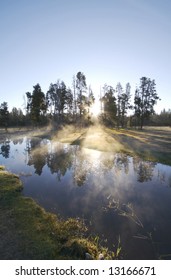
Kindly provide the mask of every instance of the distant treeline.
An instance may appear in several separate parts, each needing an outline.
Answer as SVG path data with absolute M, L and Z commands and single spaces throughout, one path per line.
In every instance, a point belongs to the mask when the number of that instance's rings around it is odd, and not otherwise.
M 126 84 L 125 88 L 122 87 L 121 83 L 118 83 L 115 88 L 106 84 L 101 88 L 98 99 L 94 95 L 91 86 L 87 86 L 86 77 L 83 72 L 78 72 L 73 78 L 72 84 L 71 88 L 66 86 L 65 82 L 58 79 L 56 83 L 50 83 L 49 89 L 45 94 L 38 83 L 33 88 L 33 92 L 25 92 L 26 102 L 24 112 L 19 108 L 13 108 L 9 113 L 7 101 L 0 104 L 0 126 L 5 128 L 13 126 L 25 126 L 32 125 L 37 126 L 51 124 L 58 126 L 65 124 L 74 124 L 86 126 L 98 120 L 103 125 L 121 128 L 129 126 L 142 128 L 145 125 L 171 125 L 171 110 L 167 111 L 163 110 L 160 114 L 155 114 L 154 107 L 158 100 L 160 100 L 156 90 L 155 80 L 145 77 L 140 78 L 139 87 L 136 88 L 133 98 L 131 98 L 131 88 L 130 83 Z M 131 99 L 134 101 L 131 103 Z

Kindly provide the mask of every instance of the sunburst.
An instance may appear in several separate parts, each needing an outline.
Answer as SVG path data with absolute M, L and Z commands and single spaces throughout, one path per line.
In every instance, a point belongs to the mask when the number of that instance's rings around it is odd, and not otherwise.
M 90 112 L 93 116 L 97 117 L 99 114 L 100 116 L 101 110 L 100 102 L 96 100 L 92 105 L 90 108 Z

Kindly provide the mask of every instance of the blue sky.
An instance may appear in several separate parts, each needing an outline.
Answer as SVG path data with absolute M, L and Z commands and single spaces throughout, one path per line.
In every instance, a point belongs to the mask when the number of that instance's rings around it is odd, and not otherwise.
M 100 87 L 106 83 L 115 87 L 120 81 L 124 88 L 126 83 L 130 82 L 132 95 L 134 95 L 135 87 L 141 77 L 146 76 L 156 81 L 156 88 L 161 100 L 155 108 L 158 113 L 163 108 L 167 109 L 171 108 L 171 36 L 171 0 L 165 0 L 45 0 L 0 0 L 0 36 L 1 40 L 0 49 L 0 104 L 4 101 L 8 102 L 9 108 L 23 106 L 24 101 L 23 97 L 28 90 L 32 92 L 34 84 L 39 83 L 46 94 L 51 82 L 53 83 L 60 79 L 64 80 L 67 86 L 71 86 L 73 75 L 80 71 L 86 75 L 87 84 L 91 84 L 93 90 L 98 96 Z

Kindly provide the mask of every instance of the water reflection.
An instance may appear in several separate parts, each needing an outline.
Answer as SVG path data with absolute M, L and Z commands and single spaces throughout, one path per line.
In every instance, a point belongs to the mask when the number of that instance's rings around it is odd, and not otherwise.
M 138 158 L 135 157 L 133 160 L 134 169 L 137 173 L 137 180 L 140 182 L 151 181 L 153 176 L 154 166 L 155 168 L 156 163 L 143 161 Z
M 61 180 L 65 175 L 67 171 L 72 168 L 73 173 L 73 177 L 74 183 L 78 186 L 84 185 L 86 181 L 88 176 L 92 171 L 96 174 L 101 173 L 98 175 L 104 175 L 108 173 L 112 170 L 118 176 L 123 173 L 125 174 L 129 174 L 129 169 L 133 164 L 133 168 L 137 175 L 137 181 L 144 182 L 151 181 L 153 177 L 154 169 L 157 163 L 143 161 L 143 160 L 137 157 L 133 158 L 133 159 L 125 154 L 117 154 L 103 153 L 95 150 L 83 149 L 78 146 L 70 146 L 65 144 L 59 143 L 53 143 L 47 139 L 43 139 L 37 137 L 33 138 L 27 138 L 24 140 L 26 156 L 26 162 L 28 166 L 33 166 L 36 174 L 40 176 L 42 174 L 44 166 L 48 167 L 52 174 L 56 174 L 58 179 Z M 9 158 L 11 141 L 6 141 L 1 144 L 1 150 L 0 154 L 5 158 Z M 159 171 L 158 172 L 158 180 L 165 182 L 165 174 Z M 16 139 L 11 142 L 15 145 L 20 145 L 23 143 L 23 139 Z
M 19 139 L 21 138 L 15 138 L 17 139 L 13 139 L 12 141 L 14 145 L 21 144 L 23 143 L 23 138 Z
M 66 149 L 62 144 L 58 143 L 54 144 L 50 143 L 50 147 L 49 151 L 47 155 L 46 162 L 52 174 L 56 173 L 59 181 L 60 181 L 62 177 L 64 177 L 68 169 L 70 169 L 72 165 L 72 154 L 71 150 Z
M 117 244 L 119 235 L 121 240 L 121 245 L 125 254 L 125 259 L 152 259 L 160 255 L 171 253 L 171 214 L 170 210 L 171 198 L 171 167 L 159 164 L 144 161 L 138 157 L 133 158 L 124 154 L 115 154 L 82 148 L 79 146 L 53 142 L 47 139 L 43 139 L 36 137 L 3 142 L 0 146 L 0 164 L 5 164 L 10 171 L 20 174 L 24 184 L 23 194 L 32 197 L 39 203 L 49 211 L 59 214 L 64 217 L 77 217 L 84 218 L 92 233 L 97 234 L 104 238 L 107 246 L 112 250 L 113 244 Z
M 32 139 L 27 139 L 26 142 L 26 150 L 28 154 L 28 160 L 27 164 L 30 166 L 32 166 L 33 165 L 35 170 L 35 174 L 38 174 L 39 176 L 42 174 L 42 170 L 46 163 L 46 159 L 48 154 L 47 146 L 45 145 L 41 148 L 40 149 L 41 140 L 38 138 L 34 138 Z
M 1 149 L 0 154 L 5 158 L 9 158 L 10 152 L 10 143 L 9 145 L 10 141 L 6 140 L 2 143 L 4 144 L 1 144 Z
M 115 163 L 114 161 L 115 169 L 116 170 L 124 170 L 125 174 L 128 174 L 129 170 L 129 165 L 130 161 L 129 157 L 125 154 L 121 154 L 116 157 L 115 158 Z

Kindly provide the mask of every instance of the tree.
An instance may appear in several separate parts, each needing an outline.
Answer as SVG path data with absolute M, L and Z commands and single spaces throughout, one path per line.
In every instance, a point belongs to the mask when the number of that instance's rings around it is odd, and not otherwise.
M 126 86 L 125 92 L 122 92 L 121 96 L 120 94 L 120 120 L 122 128 L 126 125 L 125 122 L 125 121 L 127 114 L 128 109 L 131 109 L 132 107 L 130 103 L 131 93 L 130 94 L 131 87 L 129 83 L 127 83 Z
M 47 105 L 44 93 L 43 93 L 39 84 L 35 84 L 37 85 L 33 86 L 34 89 L 32 94 L 29 92 L 26 93 L 27 99 L 27 113 L 30 114 L 32 122 L 36 124 L 40 124 L 42 118 L 41 117 L 45 115 L 47 111 Z
M 151 116 L 150 121 L 150 125 L 166 126 L 171 126 L 171 110 L 170 108 L 167 112 L 164 108 L 160 113 L 161 114 L 155 114 Z
M 91 109 L 90 111 L 90 109 L 93 105 L 95 101 L 95 99 L 91 86 L 89 86 L 88 91 L 87 106 L 88 120 L 92 119 L 91 118 L 91 116 L 93 113 L 92 111 L 92 114 L 90 114 Z
M 13 107 L 9 115 L 9 121 L 10 125 L 14 126 L 23 125 L 24 125 L 24 115 L 21 109 L 20 108 L 18 109 L 15 107 Z
M 123 89 L 121 83 L 118 83 L 116 87 L 117 99 L 117 125 L 118 129 L 120 127 L 121 119 L 121 114 L 122 116 L 121 111 L 121 105 L 123 93 Z
M 32 99 L 32 94 L 30 92 L 26 92 L 27 101 L 26 110 L 27 115 L 31 113 L 31 109 Z
M 7 102 L 3 102 L 0 106 L 0 125 L 2 125 L 7 131 L 7 129 L 9 118 L 8 104 Z
M 46 95 L 46 97 L 48 100 L 48 106 L 50 106 L 51 110 L 52 115 L 53 113 L 54 119 L 57 119 L 58 123 L 63 117 L 64 111 L 66 108 L 68 99 L 66 86 L 64 82 L 59 80 L 56 80 L 58 81 L 55 84 L 51 84 L 49 88 L 49 90 Z
M 66 106 L 68 117 L 67 119 L 70 121 L 72 118 L 72 114 L 74 110 L 74 108 L 73 110 L 74 104 L 72 91 L 69 87 L 66 91 Z
M 104 94 L 102 98 L 103 110 L 104 114 L 103 112 L 102 118 L 105 123 L 109 125 L 115 125 L 116 121 L 117 106 L 116 105 L 116 97 L 114 95 L 115 91 L 112 87 L 105 84 L 103 88 Z
M 83 96 L 83 92 L 85 92 L 87 88 L 86 82 L 86 78 L 84 74 L 82 72 L 78 72 L 76 76 L 76 87 L 78 92 L 77 97 L 77 102 L 79 110 L 80 116 L 80 118 L 84 110 L 83 101 L 85 98 Z
M 76 122 L 77 108 L 77 104 L 76 89 L 76 78 L 77 77 L 73 76 L 72 86 L 73 90 L 73 113 L 74 119 Z
M 155 80 L 151 80 L 151 79 L 146 77 L 142 77 L 140 80 L 140 84 L 139 88 L 136 89 L 135 93 L 134 102 L 135 116 L 138 120 L 141 130 L 144 124 L 144 120 L 149 118 L 151 115 L 155 113 L 154 108 L 154 106 L 159 98 L 156 92 L 156 87 Z

